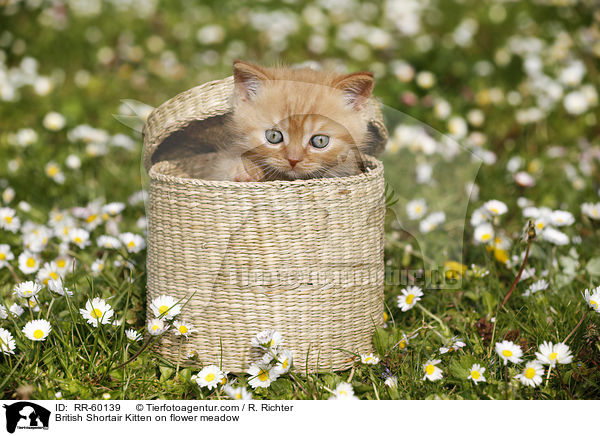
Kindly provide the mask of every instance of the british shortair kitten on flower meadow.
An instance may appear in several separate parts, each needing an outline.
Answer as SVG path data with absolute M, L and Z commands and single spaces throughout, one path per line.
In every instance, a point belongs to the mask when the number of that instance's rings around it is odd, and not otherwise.
M 231 143 L 220 147 L 216 165 L 210 171 L 209 178 L 216 180 L 249 181 L 287 180 L 346 176 L 358 174 L 362 169 L 360 154 L 368 142 L 368 117 L 363 116 L 375 82 L 370 72 L 343 74 L 307 69 L 267 68 L 236 60 L 232 66 L 235 86 L 232 115 L 226 127 L 230 130 Z

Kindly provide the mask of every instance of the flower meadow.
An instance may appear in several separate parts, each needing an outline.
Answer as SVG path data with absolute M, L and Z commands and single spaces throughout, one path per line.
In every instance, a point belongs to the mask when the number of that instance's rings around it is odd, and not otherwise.
M 284 0 L 249 3 L 239 0 L 194 2 L 146 0 L 9 0 L 0 6 L 0 388 L 3 399 L 431 399 L 591 399 L 600 397 L 600 137 L 598 126 L 600 15 L 595 0 L 474 1 L 410 0 Z M 203 362 L 193 351 L 172 362 L 156 353 L 157 339 L 170 334 L 180 345 L 198 333 L 195 320 L 185 318 L 187 302 L 166 294 L 146 302 L 146 177 L 141 165 L 141 125 L 153 107 L 193 86 L 230 75 L 232 61 L 238 58 L 269 64 L 278 62 L 344 71 L 372 71 L 376 79 L 375 95 L 385 106 L 390 139 L 383 156 L 388 184 L 385 248 L 386 276 L 403 279 L 386 281 L 384 323 L 374 331 L 372 354 L 348 350 L 349 371 L 308 374 L 295 370 L 294 361 L 300 360 L 276 326 L 257 332 L 248 345 L 263 355 L 242 374 L 228 374 L 217 362 Z M 433 263 L 442 267 L 442 276 L 431 277 Z

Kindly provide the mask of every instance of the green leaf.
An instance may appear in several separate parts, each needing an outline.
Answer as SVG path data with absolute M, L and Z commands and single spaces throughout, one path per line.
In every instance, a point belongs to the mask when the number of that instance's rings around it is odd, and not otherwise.
M 173 375 L 174 371 L 172 368 L 163 366 L 161 366 L 159 367 L 161 375 L 160 380 L 161 381 L 165 381 L 171 377 Z

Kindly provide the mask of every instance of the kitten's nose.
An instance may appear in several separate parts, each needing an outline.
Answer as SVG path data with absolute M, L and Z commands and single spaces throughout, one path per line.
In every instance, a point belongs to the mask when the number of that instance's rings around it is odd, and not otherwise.
M 288 163 L 289 162 L 292 169 L 293 169 L 298 162 L 300 162 L 300 160 L 292 159 L 288 159 Z

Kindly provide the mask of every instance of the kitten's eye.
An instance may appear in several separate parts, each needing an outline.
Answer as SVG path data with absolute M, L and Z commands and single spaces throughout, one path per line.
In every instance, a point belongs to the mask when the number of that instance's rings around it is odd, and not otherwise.
M 283 136 L 281 132 L 277 130 L 271 129 L 270 129 L 265 132 L 265 136 L 268 142 L 272 143 L 273 144 L 277 144 L 283 141 Z
M 316 148 L 323 148 L 327 146 L 329 142 L 329 137 L 325 135 L 314 135 L 310 140 L 311 145 Z

